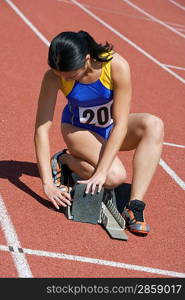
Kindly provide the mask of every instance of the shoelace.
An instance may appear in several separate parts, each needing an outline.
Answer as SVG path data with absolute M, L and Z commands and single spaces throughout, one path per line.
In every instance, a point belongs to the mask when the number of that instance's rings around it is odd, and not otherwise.
M 136 207 L 132 209 L 132 210 L 134 214 L 134 218 L 135 216 L 136 221 L 143 222 L 144 222 L 143 213 L 143 208 L 141 207 Z
M 143 222 L 144 222 L 143 213 L 143 207 L 139 206 L 131 208 L 131 209 L 134 214 L 134 218 L 135 216 L 136 221 Z

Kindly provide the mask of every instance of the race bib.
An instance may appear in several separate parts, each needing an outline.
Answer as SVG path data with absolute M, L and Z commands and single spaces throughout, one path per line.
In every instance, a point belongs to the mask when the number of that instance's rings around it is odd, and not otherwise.
M 112 108 L 113 100 L 105 104 L 99 106 L 89 107 L 79 107 L 79 118 L 81 123 L 86 124 L 95 125 L 93 126 L 101 127 L 105 128 L 113 123 L 112 114 Z

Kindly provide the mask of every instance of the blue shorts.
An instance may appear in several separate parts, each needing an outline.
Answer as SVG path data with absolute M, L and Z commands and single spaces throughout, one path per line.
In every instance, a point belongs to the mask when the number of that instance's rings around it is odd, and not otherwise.
M 78 119 L 74 117 L 74 119 L 71 115 L 71 111 L 70 113 L 68 106 L 66 106 L 63 111 L 62 116 L 61 123 L 67 123 L 80 128 L 86 129 L 90 131 L 94 132 L 98 134 L 104 138 L 106 140 L 108 139 L 111 131 L 113 127 L 113 124 L 105 128 L 99 127 L 93 125 L 80 123 Z

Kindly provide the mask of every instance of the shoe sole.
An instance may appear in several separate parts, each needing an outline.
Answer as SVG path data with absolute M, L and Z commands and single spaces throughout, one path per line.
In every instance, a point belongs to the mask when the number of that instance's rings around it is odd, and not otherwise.
M 138 227 L 142 226 L 142 224 L 138 224 L 137 221 L 135 223 L 131 224 L 132 221 L 130 220 L 130 216 L 128 212 L 124 210 L 123 214 L 122 214 L 126 222 L 126 227 L 127 227 L 129 231 L 134 233 L 147 235 L 150 231 L 149 225 L 144 225 L 146 226 L 146 230 L 145 230 L 134 228 L 132 227 Z
M 59 163 L 58 158 L 58 157 L 63 154 L 68 150 L 66 149 L 63 150 L 58 152 L 51 157 L 51 161 L 52 175 L 54 184 L 58 184 L 57 178 L 56 177 L 61 170 L 61 174 L 62 176 L 62 165 Z M 64 184 L 64 180 L 61 176 L 60 180 L 60 184 Z

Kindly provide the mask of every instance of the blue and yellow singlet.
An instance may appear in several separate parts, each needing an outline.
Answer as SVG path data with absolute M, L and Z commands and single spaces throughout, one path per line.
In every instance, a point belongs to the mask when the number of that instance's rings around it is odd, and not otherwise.
M 111 61 L 107 62 L 102 62 L 102 69 L 100 78 L 96 81 L 92 83 L 86 84 L 78 82 L 73 80 L 67 81 L 61 76 L 61 89 L 63 93 L 67 98 L 68 102 L 63 111 L 62 116 L 62 123 L 68 123 L 78 127 L 90 130 L 97 133 L 103 137 L 104 139 L 108 139 L 111 130 L 113 126 L 112 112 L 113 94 L 113 83 L 111 77 Z

